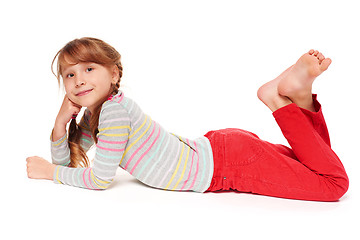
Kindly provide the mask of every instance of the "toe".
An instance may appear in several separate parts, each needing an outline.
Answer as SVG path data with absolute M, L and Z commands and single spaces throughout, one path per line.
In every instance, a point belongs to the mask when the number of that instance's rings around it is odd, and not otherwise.
M 314 51 L 312 48 L 308 53 L 311 55 L 315 52 Z
M 317 57 L 320 62 L 321 63 L 325 58 L 322 53 L 319 53 Z
M 320 65 L 320 69 L 323 71 L 327 70 L 331 63 L 332 62 L 330 58 L 327 58 L 323 60 Z
M 314 56 L 317 56 L 319 53 L 319 51 L 315 50 L 314 52 Z

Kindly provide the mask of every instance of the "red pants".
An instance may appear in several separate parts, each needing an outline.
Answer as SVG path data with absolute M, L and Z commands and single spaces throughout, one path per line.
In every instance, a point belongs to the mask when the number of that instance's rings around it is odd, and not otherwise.
M 213 150 L 214 160 L 214 174 L 210 187 L 206 192 L 232 191 L 251 193 L 284 198 L 321 201 L 335 201 L 341 198 L 347 190 L 349 185 L 348 177 L 340 160 L 331 148 L 329 136 L 325 121 L 321 110 L 321 106 L 314 94 L 314 105 L 317 112 L 313 112 L 300 108 L 295 104 L 291 104 L 275 111 L 273 115 L 292 149 L 282 145 L 269 143 L 258 138 L 255 134 L 239 129 L 226 129 L 208 132 L 205 136 L 209 139 Z

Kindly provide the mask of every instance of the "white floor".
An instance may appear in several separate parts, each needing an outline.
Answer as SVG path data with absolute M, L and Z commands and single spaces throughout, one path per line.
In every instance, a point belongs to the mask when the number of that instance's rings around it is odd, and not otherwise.
M 360 37 L 357 30 L 360 20 L 355 1 L 307 1 L 265 1 L 151 1 L 48 1 L 35 0 L 0 3 L 1 40 L 0 51 L 1 95 L 1 158 L 0 176 L 2 184 L 1 200 L 1 239 L 149 239 L 359 239 L 360 167 L 358 150 L 360 145 L 359 72 Z M 105 191 L 94 191 L 54 184 L 50 181 L 28 179 L 26 175 L 25 158 L 36 154 L 50 160 L 49 136 L 63 96 L 58 92 L 56 78 L 51 74 L 50 64 L 57 51 L 68 41 L 81 36 L 92 36 L 104 39 L 117 48 L 123 57 L 124 73 L 122 87 L 126 94 L 131 97 L 154 119 L 170 131 L 192 139 L 212 129 L 238 127 L 254 132 L 263 139 L 276 143 L 287 144 L 269 111 L 256 97 L 257 88 L 280 73 L 296 61 L 299 56 L 311 48 L 316 48 L 333 59 L 332 65 L 314 84 L 314 92 L 318 93 L 330 133 L 333 148 L 342 160 L 350 178 L 350 190 L 340 201 L 331 203 L 300 201 L 236 193 L 206 194 L 164 191 L 145 186 L 120 169 L 111 187 Z
M 227 193 L 209 193 L 203 194 L 183 192 L 173 192 L 153 189 L 143 185 L 125 172 L 120 172 L 111 188 L 105 191 L 93 191 L 54 184 L 47 181 L 27 180 L 23 173 L 21 178 L 10 182 L 11 188 L 5 187 L 7 195 L 2 197 L 3 215 L 6 227 L 2 230 L 1 235 L 6 236 L 30 236 L 34 239 L 86 239 L 128 238 L 135 239 L 151 238 L 162 239 L 181 239 L 185 238 L 194 239 L 233 239 L 237 238 L 264 239 L 317 239 L 358 239 L 358 229 L 359 199 L 358 192 L 353 185 L 349 192 L 338 202 L 327 203 L 290 200 L 245 194 Z

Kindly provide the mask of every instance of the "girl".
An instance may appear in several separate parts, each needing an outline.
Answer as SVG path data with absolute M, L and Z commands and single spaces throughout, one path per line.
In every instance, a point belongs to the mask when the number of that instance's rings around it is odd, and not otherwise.
M 299 60 L 275 79 L 262 86 L 258 91 L 258 98 L 272 110 L 274 117 L 292 148 L 263 141 L 254 134 L 240 129 L 226 129 L 208 132 L 205 136 L 192 140 L 169 133 L 142 111 L 139 106 L 119 89 L 123 69 L 120 60 L 120 54 L 112 47 L 99 39 L 89 38 L 81 38 L 69 42 L 56 55 L 53 62 L 57 59 L 57 81 L 63 80 L 66 92 L 51 135 L 52 164 L 39 157 L 27 157 L 27 173 L 29 178 L 52 180 L 57 183 L 92 189 L 105 189 L 109 187 L 119 166 L 147 185 L 158 188 L 170 190 L 204 192 L 214 192 L 230 190 L 285 198 L 322 201 L 336 201 L 344 195 L 348 188 L 348 177 L 340 160 L 332 150 L 326 125 L 322 113 L 320 104 L 311 92 L 313 80 L 329 67 L 332 61 L 313 49 L 301 56 Z M 93 166 L 90 167 L 86 152 L 95 143 L 97 148 Z M 78 125 L 76 122 L 76 116 L 83 107 L 87 107 Z M 65 128 L 70 121 L 68 133 Z

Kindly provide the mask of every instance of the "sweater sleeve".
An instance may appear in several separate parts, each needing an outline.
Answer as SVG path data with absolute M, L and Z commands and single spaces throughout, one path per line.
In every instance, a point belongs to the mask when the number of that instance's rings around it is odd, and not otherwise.
M 63 137 L 58 140 L 54 142 L 52 140 L 52 136 L 50 137 L 51 139 L 51 149 L 52 163 L 57 165 L 68 166 L 70 163 L 70 150 L 68 145 L 67 134 L 66 132 Z M 79 124 L 77 125 L 81 128 L 82 132 L 82 135 L 80 139 L 80 144 L 86 153 L 88 151 L 90 147 L 94 144 L 94 142 L 91 136 L 89 121 L 90 117 L 90 112 L 86 109 L 84 114 Z
M 55 183 L 63 184 L 90 189 L 107 189 L 111 182 L 112 182 L 123 155 L 128 139 L 129 134 L 131 130 L 129 116 L 127 112 L 120 104 L 111 102 L 105 102 L 102 107 L 99 119 L 99 124 L 98 128 L 99 132 L 97 135 L 98 139 L 98 143 L 96 145 L 96 150 L 93 167 L 85 168 L 71 168 L 59 165 L 55 169 L 53 179 Z
M 80 144 L 86 153 L 94 143 L 90 129 L 90 111 L 87 109 L 86 109 L 82 118 L 79 124 L 77 125 L 81 128 L 82 134 L 80 140 Z
M 52 163 L 57 165 L 68 166 L 70 162 L 70 150 L 68 144 L 67 137 L 67 133 L 65 133 L 65 135 L 58 140 L 54 142 L 52 140 L 52 134 L 51 137 L 51 153 Z

